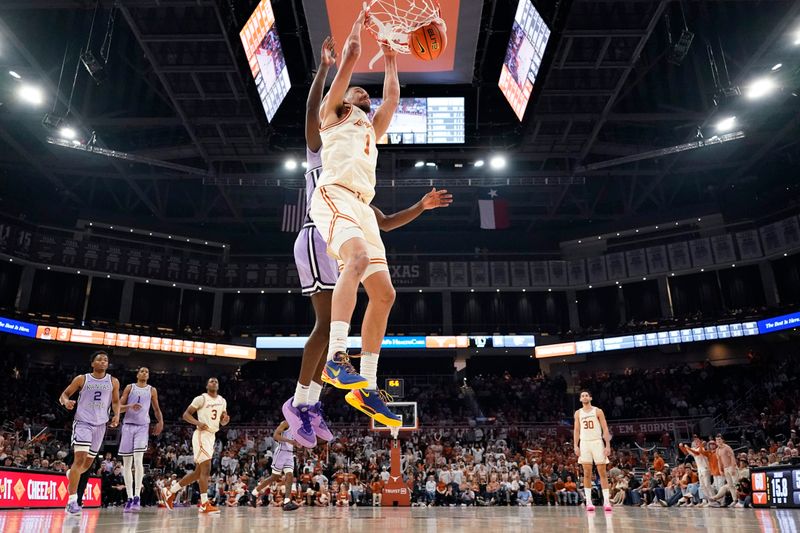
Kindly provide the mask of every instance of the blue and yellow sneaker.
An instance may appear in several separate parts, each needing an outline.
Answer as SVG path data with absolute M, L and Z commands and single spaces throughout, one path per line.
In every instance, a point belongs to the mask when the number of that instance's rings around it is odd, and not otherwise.
M 350 362 L 347 352 L 336 352 L 333 359 L 327 362 L 322 373 L 322 381 L 331 385 L 337 388 L 350 390 L 367 388 L 368 384 L 368 380 L 358 373 Z
M 391 412 L 387 407 L 386 402 L 391 402 L 392 398 L 389 394 L 382 390 L 375 389 L 369 390 L 363 389 L 361 390 L 353 390 L 345 395 L 345 400 L 352 406 L 381 424 L 392 427 L 400 427 L 402 424 L 402 417 Z

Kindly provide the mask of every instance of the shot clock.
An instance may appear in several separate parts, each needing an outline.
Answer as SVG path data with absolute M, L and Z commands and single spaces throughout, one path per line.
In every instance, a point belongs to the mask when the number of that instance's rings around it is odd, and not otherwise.
M 781 465 L 779 466 L 751 469 L 751 479 L 753 495 L 753 507 L 800 508 L 800 465 Z

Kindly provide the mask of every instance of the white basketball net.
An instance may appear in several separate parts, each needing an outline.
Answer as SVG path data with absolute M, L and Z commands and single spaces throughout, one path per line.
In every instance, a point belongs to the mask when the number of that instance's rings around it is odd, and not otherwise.
M 400 427 L 390 427 L 390 433 L 394 439 L 397 439 L 399 435 L 400 429 Z
M 370 0 L 363 3 L 364 9 L 368 11 L 367 28 L 379 43 L 385 43 L 399 53 L 406 54 L 411 54 L 408 44 L 410 34 L 420 28 L 436 21 L 446 32 L 446 25 L 441 17 L 438 2 L 431 0 Z M 368 65 L 371 70 L 375 62 L 383 55 L 380 50 Z

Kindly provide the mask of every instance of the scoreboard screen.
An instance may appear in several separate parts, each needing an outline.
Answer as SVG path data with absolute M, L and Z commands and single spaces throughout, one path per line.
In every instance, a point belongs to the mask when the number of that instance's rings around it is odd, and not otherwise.
M 800 508 L 800 465 L 782 465 L 780 466 L 751 469 L 751 477 L 753 501 L 753 507 Z
M 385 380 L 385 389 L 388 394 L 395 398 L 400 399 L 404 397 L 404 378 L 389 378 Z
M 275 27 L 275 18 L 270 0 L 261 0 L 240 33 L 240 37 L 267 119 L 271 122 L 278 108 L 288 93 L 291 86 L 286 63 L 277 31 Z

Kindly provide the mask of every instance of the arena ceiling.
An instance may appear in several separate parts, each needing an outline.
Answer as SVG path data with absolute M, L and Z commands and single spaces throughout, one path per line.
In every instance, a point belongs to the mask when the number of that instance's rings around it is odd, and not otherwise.
M 626 1 L 568 0 L 534 2 L 554 29 L 541 75 L 522 123 L 517 119 L 496 86 L 517 1 L 488 0 L 480 4 L 480 21 L 459 27 L 457 41 L 468 46 L 454 57 L 472 60 L 461 83 L 403 84 L 403 96 L 465 96 L 467 104 L 466 145 L 455 147 L 386 147 L 380 157 L 377 204 L 388 211 L 413 203 L 431 183 L 454 190 L 458 199 L 451 208 L 417 224 L 415 230 L 478 230 L 477 200 L 493 188 L 510 202 L 512 229 L 528 233 L 567 229 L 584 232 L 589 224 L 630 224 L 632 220 L 668 218 L 694 212 L 718 212 L 759 202 L 786 202 L 799 155 L 800 107 L 796 93 L 800 48 L 791 41 L 800 28 L 800 3 L 791 0 L 764 2 L 742 0 Z M 101 156 L 47 143 L 41 121 L 45 108 L 30 110 L 12 99 L 9 69 L 43 85 L 58 113 L 64 114 L 72 85 L 78 49 L 87 43 L 95 0 L 4 0 L 0 5 L 0 167 L 4 175 L 0 188 L 4 202 L 47 219 L 96 218 L 228 238 L 275 233 L 279 228 L 286 189 L 299 185 L 302 171 L 283 168 L 287 157 L 302 158 L 304 102 L 325 21 L 303 10 L 305 2 L 274 0 L 273 4 L 293 87 L 271 123 L 266 122 L 237 34 L 257 2 L 245 0 L 126 0 L 117 3 L 106 80 L 97 86 L 80 67 L 69 116 L 83 132 L 96 132 L 96 147 L 132 154 L 133 158 Z M 767 101 L 750 103 L 726 90 L 744 86 L 782 61 L 786 84 Z M 669 148 L 712 138 L 717 119 L 735 113 L 745 135 L 743 139 L 687 152 Z M 99 51 L 114 1 L 101 0 L 91 47 Z M 504 153 L 510 162 L 502 172 L 471 166 L 473 161 Z M 673 50 L 685 25 L 695 37 L 684 59 L 676 61 Z M 722 74 L 716 86 L 709 61 L 709 47 Z M 65 73 L 59 90 L 58 82 L 67 45 Z M 420 160 L 436 163 L 436 167 L 414 165 Z M 731 82 L 723 75 L 723 56 Z

